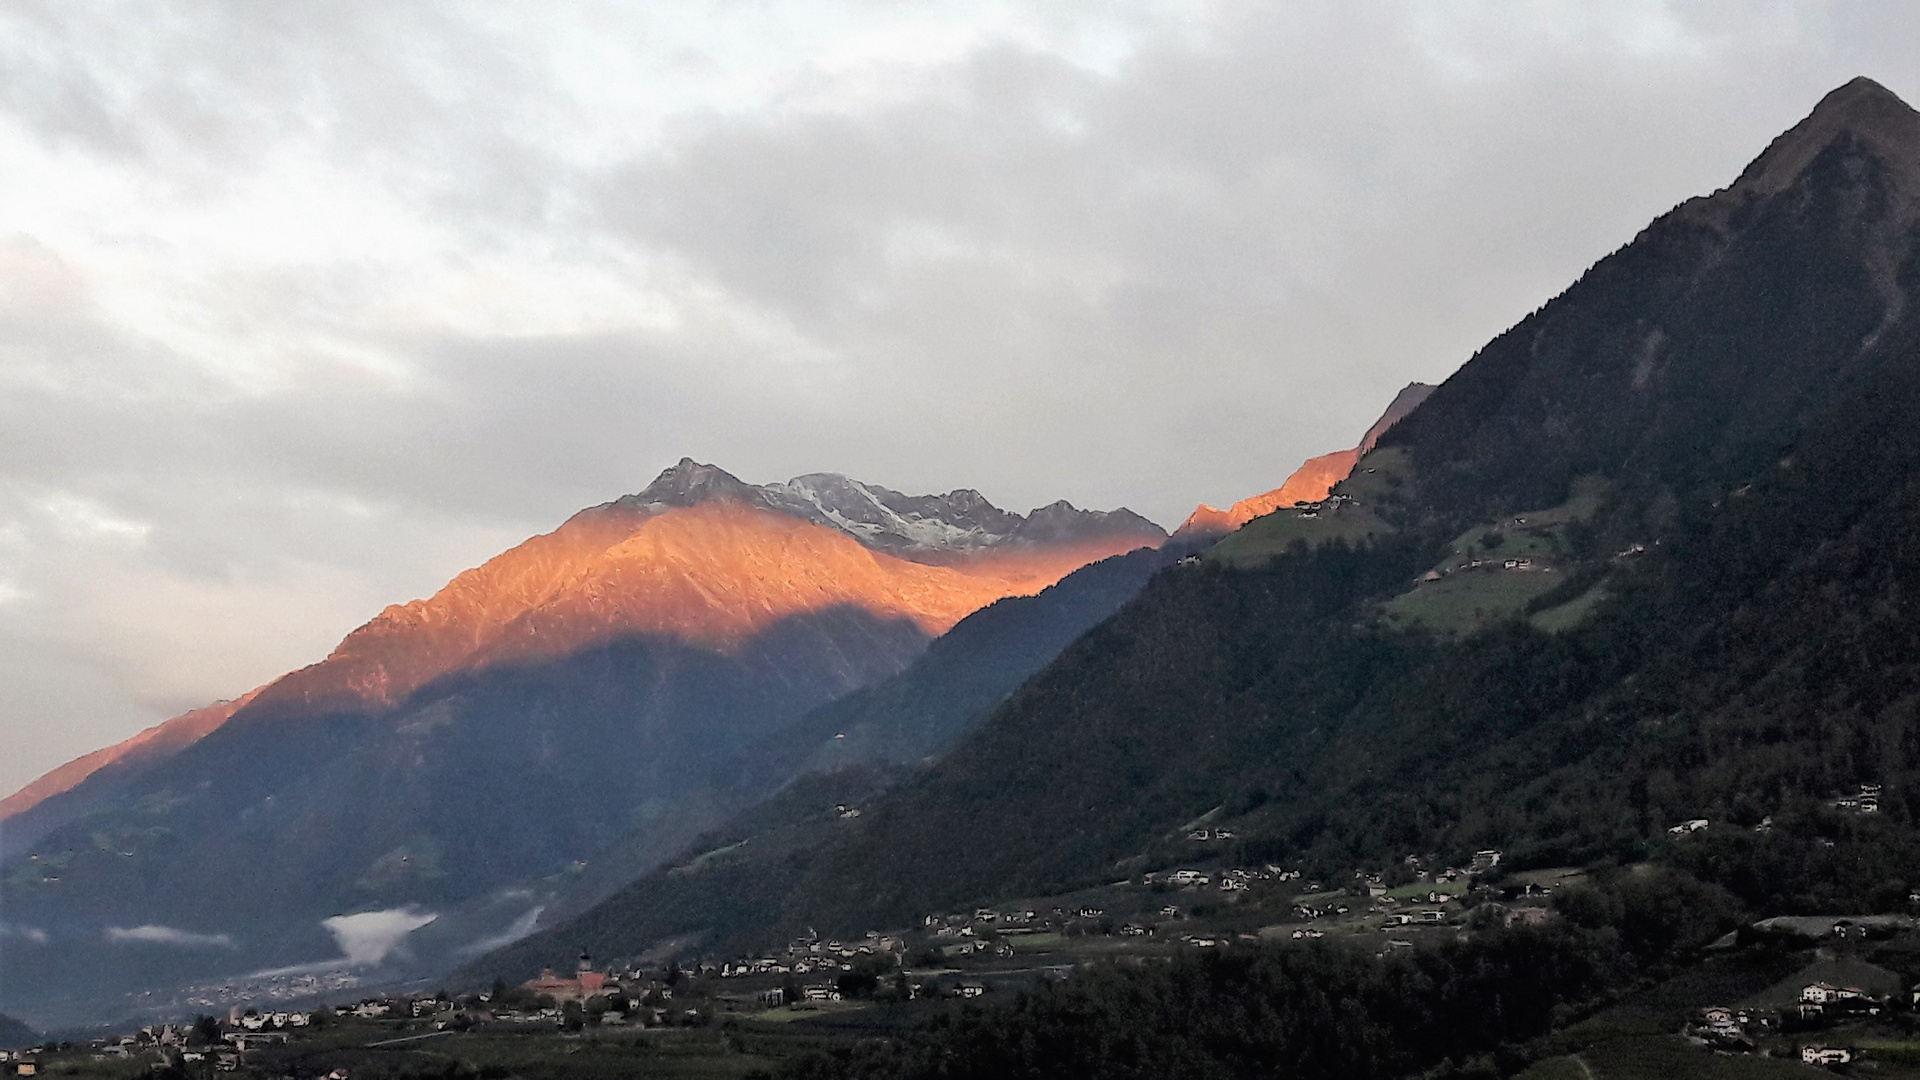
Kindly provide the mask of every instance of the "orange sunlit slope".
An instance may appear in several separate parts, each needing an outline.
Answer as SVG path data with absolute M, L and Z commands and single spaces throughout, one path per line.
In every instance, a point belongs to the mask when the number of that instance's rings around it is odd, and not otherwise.
M 580 513 L 552 533 L 538 536 L 455 578 L 431 598 L 390 607 L 348 635 L 326 660 L 285 676 L 240 702 L 196 711 L 52 771 L 0 805 L 7 816 L 72 787 L 94 771 L 166 733 L 165 749 L 177 749 L 216 727 L 249 700 L 273 713 L 390 705 L 442 675 L 500 662 L 555 657 L 628 635 L 654 635 L 725 652 L 784 619 L 837 607 L 854 607 L 880 618 L 909 620 L 933 637 L 972 612 L 1005 596 L 1037 592 L 1084 564 L 1140 546 L 1138 537 L 991 551 L 935 566 L 869 550 L 843 532 L 737 502 L 716 501 L 652 512 L 608 506 Z

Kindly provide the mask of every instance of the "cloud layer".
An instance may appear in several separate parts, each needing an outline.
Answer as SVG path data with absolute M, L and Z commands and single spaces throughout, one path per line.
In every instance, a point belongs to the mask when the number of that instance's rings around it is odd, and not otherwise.
M 1063 497 L 1091 506 L 1129 505 L 1171 525 L 1201 499 L 1220 505 L 1274 485 L 1303 457 L 1350 444 L 1403 383 L 1436 379 L 1676 201 L 1720 185 L 1830 88 L 1861 72 L 1920 96 L 1915 17 L 1904 3 L 1330 3 L 578 5 L 73 5 L 48 1 L 0 11 L 0 729 L 0 789 L 143 726 L 319 658 L 350 627 L 579 508 L 634 490 L 684 453 L 759 481 L 833 469 L 912 491 L 972 486 L 1018 511 Z

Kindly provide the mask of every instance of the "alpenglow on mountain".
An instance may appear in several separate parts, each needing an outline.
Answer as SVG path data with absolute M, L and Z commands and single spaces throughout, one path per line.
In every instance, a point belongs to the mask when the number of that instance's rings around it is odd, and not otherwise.
M 704 791 L 705 772 L 821 704 L 898 672 L 953 623 L 1002 597 L 1037 592 L 1087 562 L 1165 541 L 1161 529 L 1128 511 L 1086 512 L 1061 503 L 1024 515 L 1003 512 L 972 491 L 917 498 L 825 473 L 760 488 L 690 459 L 667 470 L 641 493 L 595 507 L 457 577 L 432 597 L 390 607 L 347 636 L 326 660 L 280 677 L 242 701 L 178 720 L 45 783 L 6 820 L 7 870 L 0 891 L 14 935 L 0 958 L 0 995 L 35 1021 L 97 1009 L 101 995 L 325 960 L 339 953 L 324 920 L 364 912 L 413 912 L 435 920 L 412 938 L 415 959 L 457 951 L 534 918 L 568 868 L 594 862 L 617 840 L 639 867 L 732 808 L 682 801 Z M 109 933 L 114 927 L 159 927 L 141 938 Z

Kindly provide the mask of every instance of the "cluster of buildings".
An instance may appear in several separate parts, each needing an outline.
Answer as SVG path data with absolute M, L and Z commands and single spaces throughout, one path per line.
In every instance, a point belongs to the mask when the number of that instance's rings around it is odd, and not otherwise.
M 716 972 L 722 979 L 774 974 L 809 974 L 817 971 L 852 970 L 853 961 L 863 956 L 892 956 L 898 962 L 905 943 L 900 937 L 869 930 L 863 941 L 843 942 L 836 939 L 822 940 L 815 936 L 793 939 L 786 947 L 784 956 L 765 956 L 724 961 Z
M 1693 1043 L 1723 1053 L 1757 1053 L 1760 1037 L 1825 1028 L 1837 1022 L 1879 1016 L 1891 1006 L 1890 997 L 1861 988 L 1818 981 L 1803 986 L 1796 1001 L 1782 1010 L 1769 1010 L 1712 1006 L 1696 1011 L 1684 1032 Z M 1851 1047 L 1809 1042 L 1799 1044 L 1798 1057 L 1805 1064 L 1827 1067 L 1855 1062 L 1858 1052 Z M 1920 986 L 1912 992 L 1916 1006 L 1920 1006 Z
M 1840 798 L 1834 802 L 1835 808 L 1861 814 L 1875 814 L 1879 812 L 1882 789 L 1882 784 L 1859 784 L 1859 790 L 1857 794 Z

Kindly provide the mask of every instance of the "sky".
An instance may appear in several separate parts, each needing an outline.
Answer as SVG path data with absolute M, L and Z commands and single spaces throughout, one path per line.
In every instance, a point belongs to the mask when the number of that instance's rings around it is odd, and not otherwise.
M 1172 528 L 1200 500 L 1222 505 L 1276 486 L 1304 457 L 1350 446 L 1407 381 L 1436 382 L 1676 202 L 1720 187 L 1829 90 L 1862 73 L 1920 102 L 1920 15 L 1906 2 L 1114 3 L 267 3 L 12 1 L 0 6 L 0 503 L 0 790 L 11 791 L 59 762 L 322 657 L 350 628 L 584 508 L 636 490 L 684 454 L 758 483 L 829 470 L 917 493 L 972 487 L 1014 511 L 1066 498 L 1083 507 L 1128 506 Z

